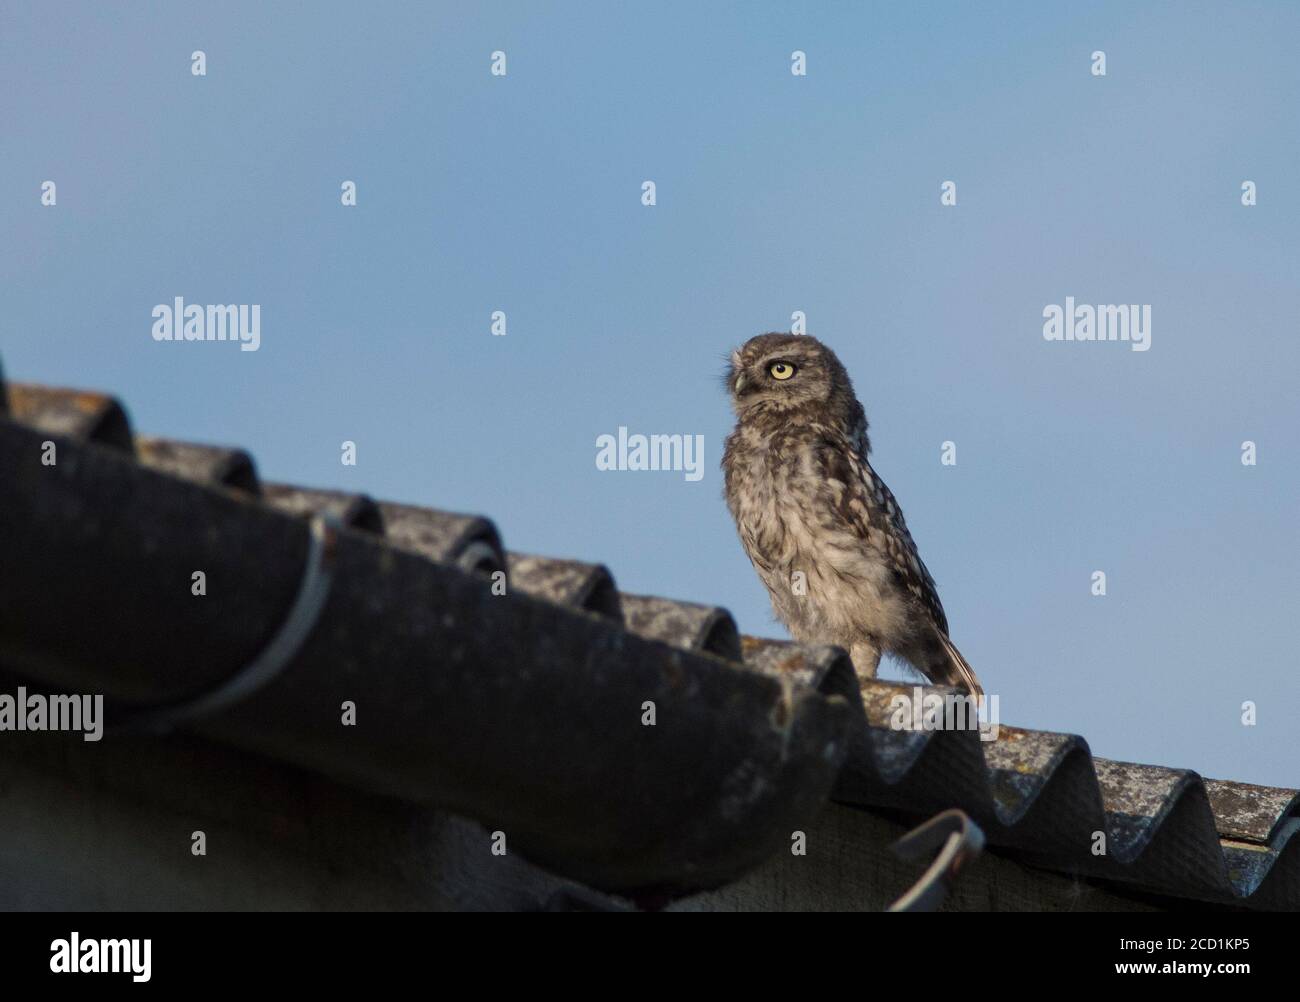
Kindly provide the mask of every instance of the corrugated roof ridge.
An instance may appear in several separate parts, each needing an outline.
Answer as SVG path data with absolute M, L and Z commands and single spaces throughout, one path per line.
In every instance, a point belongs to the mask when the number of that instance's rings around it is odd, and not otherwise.
M 1066 866 L 1091 876 L 1137 884 L 1155 891 L 1270 907 L 1300 907 L 1300 791 L 1204 779 L 1194 772 L 1094 758 L 1082 736 L 1004 727 L 1004 737 L 987 747 L 973 731 L 901 731 L 884 724 L 886 703 L 913 686 L 876 680 L 862 683 L 853 740 L 833 798 L 851 804 L 920 813 L 957 805 L 986 827 L 992 843 L 1018 848 L 1046 865 Z M 123 451 L 160 472 L 250 494 L 262 503 L 270 503 L 246 452 L 133 436 L 125 409 L 111 396 L 4 383 L 0 371 L 0 413 L 44 431 Z M 662 614 L 673 628 L 633 630 L 676 647 L 744 659 L 747 666 L 768 674 L 804 675 L 820 692 L 844 694 L 846 655 L 841 651 L 738 636 L 728 610 L 652 597 L 622 596 L 604 566 L 556 560 L 551 564 L 598 570 L 599 586 Z M 342 506 L 338 514 L 396 546 L 384 527 L 385 508 L 403 508 L 489 527 L 504 571 L 519 560 L 548 562 L 549 558 L 506 556 L 490 519 L 372 501 L 367 495 L 270 485 L 282 509 Z M 710 650 L 710 630 L 729 621 L 735 647 L 725 637 Z M 1257 852 L 1221 845 L 1221 838 L 1258 844 Z M 543 587 L 520 589 L 563 606 Z M 583 589 L 578 587 L 568 607 L 583 609 Z M 438 548 L 425 545 L 411 549 L 432 560 Z M 1100 835 L 1105 835 L 1106 853 L 1093 854 Z
M 1094 758 L 1082 736 L 1001 726 L 997 741 L 983 742 L 976 731 L 964 729 L 907 730 L 890 726 L 888 710 L 910 701 L 914 684 L 872 680 L 862 682 L 866 715 L 851 745 L 833 799 L 844 803 L 924 814 L 953 805 L 965 810 L 984 828 L 990 844 L 1023 850 L 1040 864 L 1140 886 L 1150 891 L 1277 908 L 1300 907 L 1300 824 L 1290 824 L 1300 799 L 1296 791 L 1261 786 L 1248 831 L 1271 834 L 1247 868 L 1222 845 L 1221 831 L 1239 835 L 1247 823 L 1231 814 L 1216 816 L 1209 798 L 1210 785 L 1195 772 Z M 923 687 L 926 694 L 959 691 Z M 1260 797 L 1273 807 L 1272 817 L 1260 803 Z
M 333 583 L 324 611 L 286 665 L 251 697 L 193 725 L 200 732 L 391 795 L 442 805 L 508 827 L 522 852 L 563 874 L 608 888 L 698 889 L 731 878 L 770 855 L 826 800 L 841 758 L 849 707 L 804 685 L 774 683 L 705 651 L 688 651 L 634 635 L 605 618 L 528 595 L 499 593 L 427 553 L 342 524 L 324 546 Z M 40 453 L 43 437 L 58 439 L 58 462 L 40 475 L 0 480 L 0 508 L 16 516 L 0 526 L 21 575 L 0 579 L 0 599 L 15 669 L 48 686 L 90 687 L 131 710 L 195 699 L 232 676 L 276 626 L 303 573 L 306 529 L 315 524 L 260 496 L 143 463 L 133 449 L 104 448 L 88 422 L 52 430 L 18 416 L 0 419 L 0 456 L 15 466 Z M 210 604 L 193 602 L 187 567 L 221 570 L 231 613 L 212 618 Z M 338 724 L 338 699 L 361 686 L 364 716 L 384 731 L 358 744 Z M 190 645 L 187 671 L 171 671 L 175 657 L 155 648 L 162 638 L 134 627 L 147 617 L 167 619 L 170 642 Z M 79 595 L 82 619 L 113 624 L 112 641 L 69 632 L 62 611 Z M 120 586 L 129 573 L 162 573 L 178 585 L 140 590 Z M 337 506 L 340 496 L 308 491 L 288 498 L 294 504 Z M 657 704 L 660 727 L 644 726 L 645 699 Z M 466 515 L 453 529 L 487 522 Z M 627 714 L 628 727 L 610 728 L 618 714 Z

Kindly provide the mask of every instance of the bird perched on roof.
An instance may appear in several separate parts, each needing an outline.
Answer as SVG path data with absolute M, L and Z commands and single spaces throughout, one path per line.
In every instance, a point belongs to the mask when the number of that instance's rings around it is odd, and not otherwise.
M 843 365 L 829 348 L 809 335 L 769 333 L 752 338 L 732 354 L 725 380 L 738 421 L 726 444 L 723 460 L 726 499 L 744 548 L 769 593 L 775 613 L 799 642 L 836 644 L 848 649 L 859 676 L 874 677 L 882 654 L 892 652 L 935 683 L 963 686 L 976 696 L 983 694 L 974 672 L 948 637 L 947 621 L 932 578 L 921 559 L 894 496 L 870 465 L 866 415 Z

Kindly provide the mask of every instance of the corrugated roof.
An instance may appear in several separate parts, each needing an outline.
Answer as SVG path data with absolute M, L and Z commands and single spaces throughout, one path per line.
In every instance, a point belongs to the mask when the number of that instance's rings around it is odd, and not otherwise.
M 827 800 L 920 817 L 958 806 L 980 824 L 990 845 L 1029 863 L 1179 897 L 1268 909 L 1300 907 L 1300 801 L 1296 791 L 1202 779 L 1193 772 L 1096 759 L 1081 737 L 1006 727 L 992 743 L 967 730 L 899 731 L 888 726 L 892 701 L 912 686 L 857 679 L 844 651 L 742 637 L 726 609 L 621 593 L 605 566 L 507 552 L 492 521 L 340 492 L 263 483 L 248 452 L 135 436 L 122 405 L 105 395 L 12 384 L 0 382 L 0 553 L 0 664 L 15 677 L 58 691 L 103 692 L 116 719 L 161 725 L 176 719 L 200 733 L 381 793 L 446 807 L 500 828 L 530 857 L 558 873 L 606 890 L 658 896 L 723 884 L 789 843 L 789 836 Z M 341 726 L 340 705 L 357 703 L 357 726 Z M 190 594 L 195 569 L 207 573 L 207 596 Z M 40 463 L 45 440 L 58 443 L 57 464 Z

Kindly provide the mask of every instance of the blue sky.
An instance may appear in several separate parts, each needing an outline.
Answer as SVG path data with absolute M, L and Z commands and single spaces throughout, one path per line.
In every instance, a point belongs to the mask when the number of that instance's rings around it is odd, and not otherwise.
M 1000 702 L 1003 723 L 1083 733 L 1097 754 L 1275 785 L 1300 785 L 1295 641 L 1300 347 L 1296 6 L 1292 5 L 794 4 L 580 4 L 6 5 L 0 27 L 0 271 L 6 311 L 0 354 L 9 378 L 117 392 L 142 432 L 248 447 L 264 477 L 493 516 L 511 549 L 607 562 L 623 589 L 726 605 L 746 632 L 782 636 L 722 503 L 718 461 L 731 418 L 717 379 L 727 350 L 759 331 L 788 328 L 795 309 L 847 364 L 872 424 L 875 466 L 897 495 L 947 608 L 953 637 Z M 153 342 L 150 310 L 179 296 L 193 303 L 260 303 L 262 348 Z M 1081 303 L 1151 304 L 1153 347 L 1044 341 L 1041 311 L 1069 295 Z M 597 471 L 595 439 L 624 425 L 634 432 L 705 435 L 705 478 L 694 484 L 675 472 Z M 341 181 L 357 181 L 358 206 L 340 205 Z M 357 467 L 339 464 L 342 440 L 358 443 Z M 490 53 L 507 52 L 507 77 L 489 74 Z M 207 77 L 190 76 L 192 50 L 207 53 Z M 807 77 L 790 75 L 792 50 L 807 52 Z M 958 183 L 958 205 L 940 206 L 942 181 Z M 492 311 L 506 311 L 509 334 L 490 336 Z M 1258 184 L 1258 206 L 1240 205 L 1242 181 Z M 58 205 L 39 204 L 43 180 L 57 182 Z M 1245 439 L 1258 443 L 1258 466 L 1240 464 Z M 1107 76 L 1090 74 L 1092 51 L 1106 51 Z M 957 466 L 940 465 L 942 442 L 957 443 Z M 1241 726 L 1244 700 L 1258 704 L 1258 725 Z M 1096 569 L 1109 577 L 1106 597 L 1089 593 Z M 640 204 L 645 179 L 656 181 L 658 205 Z

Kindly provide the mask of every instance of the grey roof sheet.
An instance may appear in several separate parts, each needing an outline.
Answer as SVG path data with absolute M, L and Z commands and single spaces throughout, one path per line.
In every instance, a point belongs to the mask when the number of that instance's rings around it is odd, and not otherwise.
M 959 806 L 983 827 L 990 845 L 1033 864 L 1174 896 L 1267 909 L 1300 909 L 1300 800 L 1296 791 L 1200 778 L 1194 772 L 1096 759 L 1082 737 L 1003 726 L 997 742 L 983 742 L 970 730 L 904 731 L 889 727 L 892 700 L 912 686 L 857 680 L 844 651 L 741 636 L 726 609 L 621 593 L 605 566 L 506 552 L 491 520 L 337 492 L 263 483 L 247 452 L 133 435 L 124 407 L 105 395 L 12 384 L 0 380 L 0 468 L 17 472 L 0 480 L 0 667 L 55 688 L 102 691 L 122 714 L 183 702 L 220 685 L 276 636 L 311 558 L 310 516 L 329 516 L 329 593 L 323 610 L 284 669 L 246 698 L 194 723 L 195 730 L 380 792 L 448 807 L 517 834 L 524 852 L 555 871 L 604 889 L 658 895 L 718 885 L 787 844 L 789 832 L 827 800 L 918 817 Z M 213 602 L 190 601 L 189 572 L 211 568 Z M 357 699 L 365 727 L 340 729 L 336 709 L 344 698 Z M 34 457 L 46 438 L 60 442 L 60 464 L 42 468 Z M 509 594 L 497 596 L 483 578 L 505 574 Z M 655 705 L 655 726 L 640 723 L 647 702 Z

